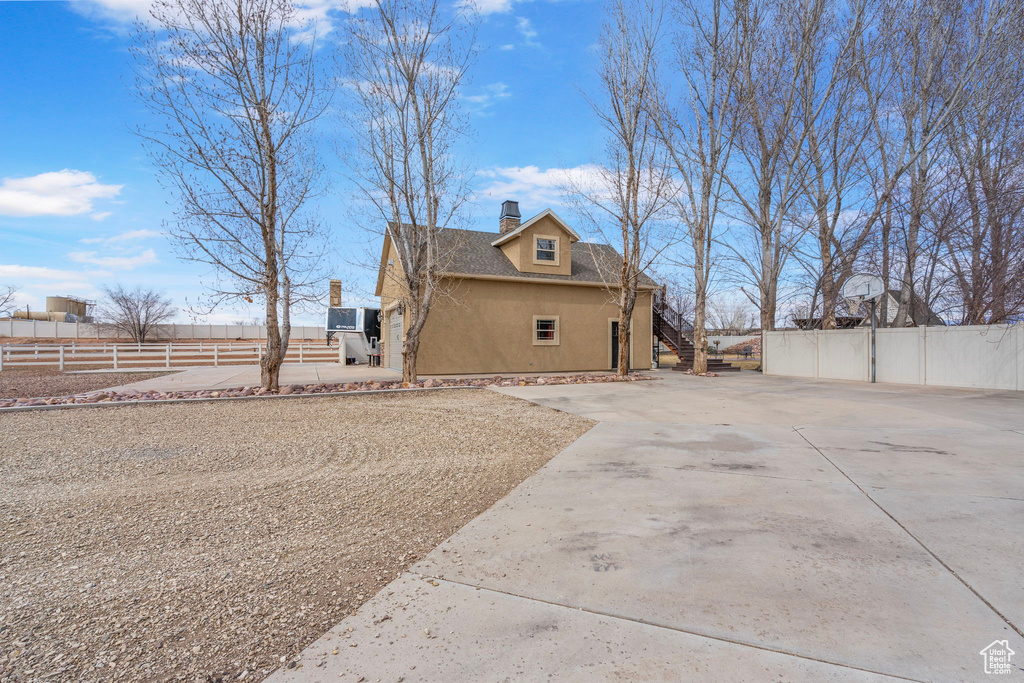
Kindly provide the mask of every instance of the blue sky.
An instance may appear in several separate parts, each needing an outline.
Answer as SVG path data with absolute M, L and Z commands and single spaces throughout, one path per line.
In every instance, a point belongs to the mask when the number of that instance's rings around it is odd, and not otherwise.
M 0 284 L 19 286 L 19 305 L 42 309 L 45 296 L 66 293 L 98 299 L 98 286 L 107 283 L 142 284 L 163 290 L 180 306 L 197 299 L 209 274 L 203 267 L 181 261 L 162 233 L 172 197 L 161 188 L 132 128 L 148 116 L 131 94 L 127 28 L 132 16 L 145 13 L 147 0 L 78 0 L 74 2 L 0 2 Z M 479 229 L 495 229 L 501 199 L 519 199 L 525 217 L 559 205 L 557 186 L 562 170 L 592 163 L 600 153 L 602 132 L 579 91 L 595 87 L 593 46 L 599 34 L 601 5 L 595 0 L 478 0 L 482 13 L 478 39 L 482 51 L 462 97 L 474 135 L 463 150 L 475 170 L 472 224 Z M 330 230 L 339 255 L 336 273 L 352 291 L 347 304 L 371 302 L 371 277 L 351 263 L 363 261 L 371 234 L 352 225 L 350 196 L 341 161 L 325 146 L 333 180 L 332 193 L 318 201 L 318 213 Z M 261 315 L 254 309 L 225 308 L 198 320 L 231 321 Z M 311 0 L 310 10 L 329 23 L 340 18 L 332 0 Z M 305 322 L 318 322 L 320 315 L 307 315 Z M 190 319 L 183 309 L 179 320 Z

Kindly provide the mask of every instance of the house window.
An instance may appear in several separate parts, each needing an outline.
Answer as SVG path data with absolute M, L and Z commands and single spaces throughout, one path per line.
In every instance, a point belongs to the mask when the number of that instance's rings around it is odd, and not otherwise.
M 558 345 L 559 341 L 559 321 L 558 316 L 534 316 L 533 323 L 534 345 Z
M 557 265 L 558 261 L 558 243 L 557 238 L 544 236 L 538 236 L 535 241 L 536 246 L 535 253 L 535 262 L 540 263 L 545 263 Z

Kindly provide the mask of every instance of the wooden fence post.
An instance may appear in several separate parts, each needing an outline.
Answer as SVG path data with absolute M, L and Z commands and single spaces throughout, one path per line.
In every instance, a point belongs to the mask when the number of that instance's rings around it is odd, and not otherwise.
M 215 345 L 214 348 L 214 365 L 216 368 L 219 364 L 219 345 Z
M 3 363 L 4 359 L 5 349 L 3 345 L 0 345 L 0 371 L 4 370 L 3 369 Z
M 171 367 L 171 356 L 172 350 L 171 345 L 169 342 L 166 347 L 166 367 L 169 368 Z
M 302 343 L 300 343 L 299 348 L 299 362 L 301 365 L 304 361 L 304 347 Z
M 62 373 L 65 368 L 65 348 L 62 344 L 59 348 L 59 369 Z
M 118 349 L 117 344 L 113 344 L 113 369 L 118 370 Z

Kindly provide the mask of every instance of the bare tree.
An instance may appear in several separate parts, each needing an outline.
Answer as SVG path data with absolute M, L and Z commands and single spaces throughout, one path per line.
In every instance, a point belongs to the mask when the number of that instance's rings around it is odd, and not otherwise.
M 154 330 L 155 326 L 170 320 L 178 313 L 171 300 L 155 290 L 138 286 L 130 289 L 119 284 L 100 287 L 106 298 L 100 305 L 96 316 L 100 323 L 118 332 L 126 334 L 135 342 L 145 342 Z
M 15 307 L 15 300 L 18 288 L 11 285 L 0 286 L 0 316 L 7 317 L 12 315 Z
M 607 284 L 619 310 L 617 374 L 624 376 L 629 372 L 632 338 L 631 323 L 641 277 L 672 240 L 663 230 L 662 216 L 674 193 L 673 181 L 665 171 L 665 152 L 652 118 L 656 93 L 655 72 L 657 54 L 662 36 L 663 10 L 659 4 L 646 0 L 611 0 L 599 41 L 601 99 L 586 98 L 605 130 L 605 153 L 596 182 L 590 187 L 570 180 L 570 193 L 577 208 L 586 221 L 620 247 L 622 258 L 616 275 Z
M 353 175 L 362 191 L 386 225 L 385 234 L 397 253 L 398 262 L 384 274 L 397 290 L 397 303 L 404 311 L 403 382 L 416 382 L 418 342 L 435 298 L 442 290 L 442 275 L 456 245 L 443 232 L 458 218 L 468 196 L 467 175 L 455 159 L 456 146 L 468 133 L 458 107 L 459 92 L 476 53 L 473 17 L 445 15 L 439 0 L 379 0 L 365 14 L 354 17 L 348 24 L 348 39 L 340 57 L 352 103 L 350 115 L 355 148 L 352 158 Z
M 721 298 L 712 301 L 709 306 L 708 317 L 712 327 L 721 334 L 743 334 L 757 325 L 759 313 L 751 308 L 749 303 L 743 300 L 734 300 Z
M 854 128 L 861 128 L 866 120 L 871 132 L 871 148 L 864 147 L 862 177 L 870 179 L 867 201 L 861 202 L 856 220 L 841 220 L 858 204 L 857 195 L 864 195 L 864 182 L 843 182 L 828 190 L 828 220 L 820 221 L 819 243 L 829 262 L 821 277 L 824 300 L 823 321 L 833 327 L 838 286 L 853 273 L 872 240 L 880 230 L 883 274 L 887 279 L 891 268 L 889 243 L 894 234 L 896 220 L 905 217 L 899 309 L 894 322 L 898 327 L 906 323 L 914 293 L 922 229 L 935 160 L 934 143 L 963 108 L 970 88 L 993 43 L 1005 32 L 1010 3 L 1000 0 L 915 0 L 909 3 L 884 4 L 873 34 L 877 49 L 864 49 L 861 70 L 864 116 L 848 118 Z
M 706 316 L 708 291 L 712 267 L 711 253 L 725 185 L 724 177 L 733 145 L 737 114 L 734 94 L 738 83 L 741 34 L 732 4 L 727 0 L 679 0 L 675 7 L 681 31 L 678 41 L 675 61 L 676 71 L 683 83 L 683 92 L 676 102 L 666 79 L 661 83 L 654 120 L 657 131 L 666 149 L 669 163 L 681 187 L 673 202 L 680 221 L 687 231 L 693 258 L 689 265 L 694 275 L 694 317 L 693 322 L 694 372 L 703 373 L 707 370 Z
M 291 307 L 317 297 L 324 249 L 321 226 L 309 213 L 309 200 L 322 191 L 322 169 L 313 148 L 313 125 L 328 105 L 330 93 L 319 75 L 314 43 L 289 0 L 161 0 L 153 8 L 154 29 L 140 22 L 136 27 L 134 46 L 138 96 L 163 126 L 139 130 L 164 181 L 176 194 L 176 223 L 169 231 L 185 258 L 213 266 L 216 276 L 210 296 L 212 306 L 231 300 L 263 301 L 267 326 L 266 352 L 261 361 L 261 386 L 269 391 L 278 387 L 280 368 L 289 343 Z
M 821 67 L 813 63 L 814 47 L 822 40 L 826 2 L 822 0 L 791 4 L 752 0 L 737 5 L 739 27 L 742 34 L 738 83 L 734 97 L 744 114 L 736 132 L 735 164 L 725 176 L 740 210 L 740 220 L 749 227 L 752 234 L 720 240 L 730 253 L 730 260 L 737 262 L 741 281 L 752 286 L 753 292 L 743 291 L 759 309 L 762 329 L 774 329 L 778 305 L 779 282 L 788 258 L 805 230 L 791 228 L 790 217 L 806 168 L 806 156 L 799 153 L 802 141 L 799 126 L 801 97 L 808 70 L 816 71 Z
M 1020 58 L 1020 46 L 1024 38 L 1024 7 L 1013 6 L 1009 29 L 991 41 L 983 67 L 969 86 L 969 97 L 942 137 L 948 177 L 928 203 L 930 207 L 944 209 L 935 219 L 934 233 L 945 251 L 932 257 L 951 282 L 947 296 L 953 318 L 967 324 L 1001 323 L 1024 316 L 1024 185 L 1024 64 Z

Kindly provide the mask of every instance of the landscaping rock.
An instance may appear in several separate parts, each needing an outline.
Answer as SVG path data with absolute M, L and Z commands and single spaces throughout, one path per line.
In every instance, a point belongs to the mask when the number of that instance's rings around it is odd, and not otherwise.
M 209 399 L 223 399 L 254 396 L 283 396 L 301 394 L 325 394 L 406 389 L 431 389 L 452 387 L 523 386 L 536 386 L 654 380 L 658 378 L 640 374 L 631 374 L 624 377 L 606 374 L 577 373 L 579 374 L 541 377 L 535 376 L 523 376 L 507 379 L 499 375 L 491 378 L 450 378 L 446 379 L 430 378 L 415 383 L 373 380 L 368 382 L 339 384 L 325 383 L 306 385 L 286 385 L 275 391 L 262 388 L 248 387 L 212 390 L 166 392 L 151 391 L 144 393 L 129 389 L 121 391 L 99 391 L 69 396 L 46 398 L 29 397 L 0 399 L 0 409 L 46 405 L 62 405 L 108 403 L 125 403 L 160 400 Z M 703 376 L 716 377 L 716 373 L 707 373 Z

